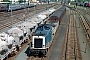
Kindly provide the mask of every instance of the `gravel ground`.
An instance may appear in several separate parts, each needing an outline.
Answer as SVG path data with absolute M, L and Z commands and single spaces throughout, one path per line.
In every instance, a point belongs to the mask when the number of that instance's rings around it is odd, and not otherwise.
M 87 40 L 85 36 L 81 25 L 79 19 L 79 17 L 76 13 L 76 15 L 77 21 L 76 19 L 77 27 L 78 27 L 77 30 L 79 39 L 80 49 L 82 57 L 82 60 L 90 60 L 90 50 L 89 46 L 87 42 Z

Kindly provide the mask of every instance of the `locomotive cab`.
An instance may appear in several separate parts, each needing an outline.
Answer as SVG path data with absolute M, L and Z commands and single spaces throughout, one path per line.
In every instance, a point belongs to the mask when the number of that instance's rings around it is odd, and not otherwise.
M 33 41 L 31 43 L 31 53 L 34 54 L 38 55 L 39 53 L 43 53 L 45 56 L 46 54 L 45 41 L 45 37 L 41 36 L 33 36 Z
M 46 53 L 48 49 L 50 46 L 52 39 L 52 27 L 47 24 L 43 25 L 42 25 L 38 27 L 32 39 L 31 48 L 31 53 L 34 54 L 39 55 L 41 53 L 44 55 L 46 55 Z

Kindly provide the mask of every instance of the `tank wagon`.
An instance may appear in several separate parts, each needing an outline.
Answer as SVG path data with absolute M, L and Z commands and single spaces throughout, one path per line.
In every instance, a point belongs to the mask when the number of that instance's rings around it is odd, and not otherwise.
M 21 47 L 21 46 L 23 39 L 23 31 L 17 27 L 13 27 L 15 28 L 12 28 L 8 30 L 8 34 L 14 37 L 15 41 L 15 45 L 19 47 Z
M 28 41 L 34 32 L 35 32 L 36 28 L 36 24 L 35 24 L 32 22 L 25 22 L 23 23 L 22 23 L 16 26 L 17 27 L 23 31 L 23 43 L 27 42 L 27 39 Z
M 9 35 L 4 32 L 0 34 L 0 60 L 2 60 L 6 58 L 7 57 L 12 56 L 12 54 L 16 51 L 15 42 L 13 41 L 15 41 L 13 37 Z
M 17 48 L 18 51 L 18 48 L 21 48 L 21 45 L 28 41 L 35 31 L 37 27 L 37 21 L 31 20 L 32 21 L 27 21 L 19 24 L 15 26 L 7 31 L 8 34 L 14 37 L 15 41 L 15 45 Z
M 55 9 L 54 8 L 50 8 L 50 9 L 40 13 L 40 15 L 39 13 L 37 17 L 40 21 L 41 19 L 41 24 L 44 24 L 48 17 L 55 12 Z
M 41 51 L 45 56 L 48 48 L 49 48 L 50 44 L 50 43 L 52 40 L 52 29 L 51 25 L 47 24 L 43 24 L 41 25 L 37 28 L 35 33 L 32 39 L 31 48 L 31 53 L 34 54 L 39 54 Z
M 50 17 L 48 21 L 44 24 L 42 24 L 37 28 L 35 33 L 30 44 L 31 54 L 32 55 L 39 55 L 41 53 L 44 55 L 46 55 L 48 50 L 52 43 L 54 34 L 56 31 L 61 21 L 61 20 L 65 13 L 66 9 L 65 5 L 64 7 L 63 5 L 62 7 L 53 13 Z M 57 16 L 57 14 L 58 14 L 58 15 Z
M 47 16 L 45 17 L 48 17 L 55 12 L 55 9 L 53 8 L 48 9 L 50 10 L 45 10 L 47 11 L 40 13 Z

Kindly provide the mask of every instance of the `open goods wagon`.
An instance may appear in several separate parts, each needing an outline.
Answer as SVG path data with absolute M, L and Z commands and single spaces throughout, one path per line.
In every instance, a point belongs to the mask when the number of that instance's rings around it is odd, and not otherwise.
M 56 22 L 59 21 L 59 25 L 61 21 L 63 16 L 64 16 L 64 15 L 66 11 L 66 6 L 62 6 L 62 7 L 52 14 L 49 19 L 51 23 L 52 22 Z

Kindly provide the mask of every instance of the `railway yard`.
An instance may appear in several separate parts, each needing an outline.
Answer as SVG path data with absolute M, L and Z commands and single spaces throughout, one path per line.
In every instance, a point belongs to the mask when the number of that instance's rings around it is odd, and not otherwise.
M 4 32 L 10 36 L 8 37 L 12 36 L 14 41 L 14 43 L 9 44 L 12 45 L 12 48 L 7 48 L 6 50 L 6 44 L 5 47 L 1 48 L 2 46 L 1 44 L 0 46 L 0 60 L 90 60 L 90 12 L 90 8 L 87 8 L 79 6 L 75 7 L 76 6 L 66 5 L 62 5 L 58 2 L 54 2 L 56 3 L 42 4 L 37 4 L 36 6 L 29 8 L 8 12 L 6 11 L 0 12 L 0 42 L 2 42 L 2 37 L 1 33 L 4 34 L 3 32 Z M 13 51 L 13 53 L 7 54 L 7 50 L 9 50 Z M 7 42 L 8 38 L 6 38 L 6 40 L 4 39 L 5 42 Z M 14 29 L 13 28 L 17 30 L 11 30 L 9 29 Z M 16 48 L 13 50 L 14 46 Z M 49 24 L 50 25 L 45 25 L 45 24 Z M 22 40 L 24 41 L 21 42 L 21 40 Z M 22 35 L 23 37 L 20 36 Z M 19 41 L 17 41 L 18 39 Z M 16 40 L 16 44 L 15 42 Z

